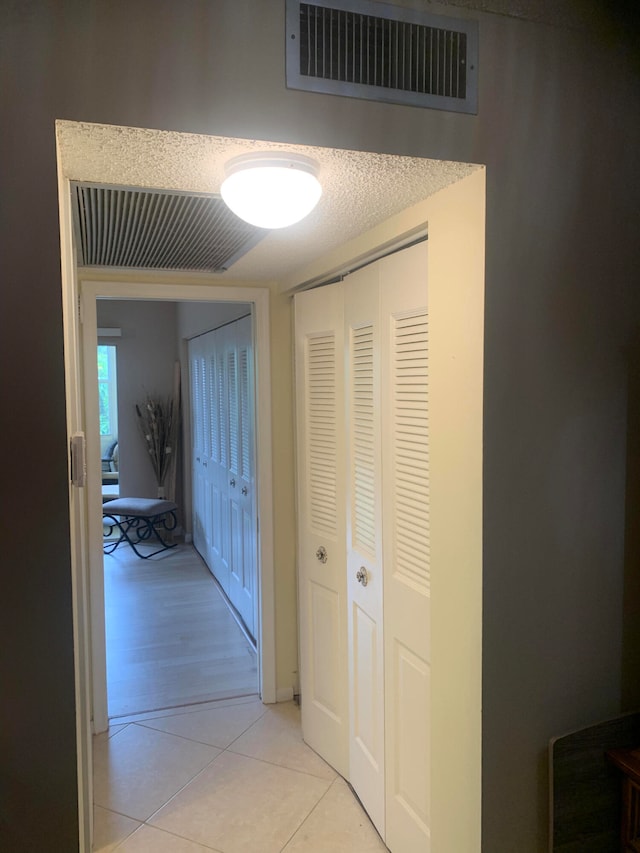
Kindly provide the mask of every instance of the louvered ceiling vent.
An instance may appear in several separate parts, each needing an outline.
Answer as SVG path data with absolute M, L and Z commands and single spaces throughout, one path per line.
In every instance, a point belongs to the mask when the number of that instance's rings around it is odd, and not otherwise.
M 175 192 L 113 187 L 93 184 L 75 183 L 73 187 L 78 265 L 86 267 L 106 267 L 185 271 L 221 272 L 226 270 L 269 232 L 246 223 L 233 214 L 219 196 L 197 195 Z
M 477 113 L 478 29 L 476 21 L 442 17 L 365 0 L 319 0 L 312 3 L 287 0 L 287 87 L 292 88 L 467 113 Z

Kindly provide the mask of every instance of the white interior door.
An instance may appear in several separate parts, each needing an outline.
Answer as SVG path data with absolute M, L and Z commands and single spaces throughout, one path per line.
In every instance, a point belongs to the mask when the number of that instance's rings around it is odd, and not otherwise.
M 224 446 L 226 414 L 224 407 L 219 404 L 220 387 L 224 388 L 224 362 L 220 352 L 218 331 L 212 331 L 201 337 L 206 350 L 206 359 L 208 367 L 206 409 L 207 407 L 210 438 L 210 452 L 208 462 L 207 478 L 209 491 L 209 508 L 211 519 L 211 530 L 207 563 L 223 589 L 228 593 L 229 585 L 229 572 L 225 546 L 226 529 L 223 522 L 224 504 L 223 498 L 226 487 L 226 466 L 224 476 L 221 475 L 222 460 L 226 453 L 226 446 Z
M 302 727 L 304 739 L 342 775 L 348 776 L 348 736 L 346 574 L 344 408 L 344 328 L 342 283 L 298 294 L 295 298 L 296 393 L 298 509 L 298 586 L 300 621 L 301 694 Z
M 383 494 L 384 617 L 385 667 L 386 794 L 386 842 L 390 850 L 400 853 L 427 853 L 430 849 L 430 660 L 431 611 L 430 604 L 429 524 L 429 442 L 427 286 L 427 243 L 422 243 L 380 261 L 382 389 Z
M 205 495 L 206 491 L 204 463 L 205 459 L 206 407 L 206 382 L 204 349 L 201 337 L 189 341 L 189 358 L 191 401 L 192 443 L 192 475 L 193 491 L 192 514 L 193 541 L 196 549 L 206 560 L 208 549 L 206 531 L 207 524 Z
M 243 620 L 250 634 L 255 637 L 257 622 L 257 519 L 254 460 L 255 418 L 252 322 L 250 316 L 200 336 L 189 342 L 193 436 L 193 489 L 194 543 Z
M 349 693 L 349 779 L 381 836 L 385 837 L 385 785 L 383 596 L 381 486 L 380 400 L 379 263 L 375 263 L 348 277 L 345 283 L 346 407 L 348 474 L 347 481 L 347 570 Z
M 227 327 L 233 333 L 227 351 L 228 379 L 229 443 L 229 508 L 231 555 L 229 583 L 229 597 L 243 619 L 251 635 L 255 637 L 256 566 L 256 531 L 254 501 L 254 485 L 255 481 L 253 461 L 254 426 L 253 357 L 251 317 L 246 317 Z

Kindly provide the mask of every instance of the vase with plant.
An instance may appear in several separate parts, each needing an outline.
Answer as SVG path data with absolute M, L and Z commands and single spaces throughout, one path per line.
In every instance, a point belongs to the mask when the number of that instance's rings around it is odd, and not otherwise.
M 135 406 L 139 426 L 156 479 L 159 498 L 165 498 L 165 480 L 175 459 L 178 430 L 178 415 L 177 408 L 172 397 L 161 398 L 148 395 L 142 403 Z

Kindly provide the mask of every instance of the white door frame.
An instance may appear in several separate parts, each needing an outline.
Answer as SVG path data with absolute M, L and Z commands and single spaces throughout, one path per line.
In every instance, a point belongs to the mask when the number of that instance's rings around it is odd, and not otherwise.
M 94 357 L 97 345 L 97 315 L 96 302 L 99 298 L 174 301 L 251 302 L 254 314 L 256 383 L 256 464 L 259 526 L 258 551 L 258 654 L 259 688 L 264 703 L 271 703 L 276 701 L 275 670 L 275 634 L 272 518 L 271 413 L 269 322 L 269 288 L 171 284 L 84 280 L 79 283 L 82 324 L 82 352 L 83 356 L 85 429 L 87 445 L 87 533 L 89 568 L 93 711 L 93 732 L 98 733 L 107 729 L 106 661 L 104 599 L 104 577 L 102 547 L 100 453 L 96 361 Z

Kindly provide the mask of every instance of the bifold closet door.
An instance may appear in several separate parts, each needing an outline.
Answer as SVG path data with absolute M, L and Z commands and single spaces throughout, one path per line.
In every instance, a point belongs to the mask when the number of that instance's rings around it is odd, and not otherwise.
M 348 777 L 347 619 L 346 606 L 344 382 L 344 324 L 342 283 L 295 295 L 295 323 L 298 519 L 298 593 L 299 597 L 302 716 L 303 738 L 341 774 Z
M 386 257 L 340 282 L 295 296 L 300 648 L 303 735 L 310 745 L 349 780 L 392 853 L 428 853 L 430 846 L 430 631 L 427 268 L 427 245 L 423 243 Z
M 192 445 L 192 487 L 193 491 L 192 512 L 193 545 L 206 561 L 208 557 L 207 528 L 209 524 L 209 516 L 206 510 L 206 484 L 205 480 L 206 442 L 208 427 L 207 410 L 206 405 L 207 397 L 206 358 L 202 337 L 189 341 L 189 360 L 191 403 Z
M 202 336 L 207 342 L 208 375 L 207 396 L 207 406 L 210 428 L 211 457 L 208 464 L 210 485 L 210 505 L 212 530 L 209 553 L 207 562 L 212 572 L 227 595 L 229 594 L 229 559 L 230 551 L 228 515 L 227 480 L 228 458 L 228 414 L 226 406 L 227 388 L 224 353 L 224 341 L 227 334 L 224 327 Z
M 228 470 L 229 533 L 230 549 L 229 597 L 241 616 L 251 635 L 255 637 L 255 613 L 257 570 L 256 555 L 256 532 L 254 503 L 253 432 L 254 410 L 253 399 L 253 356 L 251 318 L 247 316 L 226 328 L 233 331 L 232 339 L 226 349 L 229 429 Z
M 344 283 L 345 317 L 345 348 L 347 463 L 347 582 L 349 721 L 349 779 L 378 831 L 385 838 L 384 652 L 381 489 L 380 396 L 379 263 L 375 263 L 349 276 Z
M 255 502 L 254 439 L 255 427 L 253 345 L 251 317 L 246 317 L 189 341 L 193 458 L 193 514 L 194 544 L 242 618 L 250 634 L 255 635 L 257 575 L 257 514 Z
M 427 243 L 422 243 L 379 261 L 380 268 L 382 467 L 382 498 L 384 579 L 386 794 L 386 845 L 396 853 L 427 853 L 430 849 L 430 659 L 431 614 L 430 599 L 428 351 L 427 297 Z

